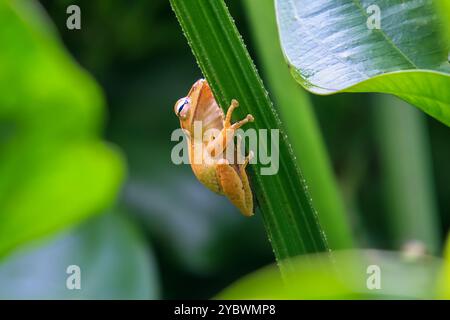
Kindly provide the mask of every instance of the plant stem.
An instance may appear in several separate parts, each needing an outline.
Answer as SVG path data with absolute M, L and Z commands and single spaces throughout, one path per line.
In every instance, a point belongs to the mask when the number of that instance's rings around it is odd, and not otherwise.
M 422 242 L 430 253 L 437 254 L 440 246 L 440 230 L 434 192 L 428 135 L 426 129 L 426 124 L 424 115 L 404 102 L 394 97 L 377 95 L 374 108 L 376 129 L 378 140 L 385 198 L 386 215 L 395 249 L 399 249 L 410 241 L 416 240 Z
M 327 244 L 301 174 L 297 166 L 287 137 L 260 78 L 223 0 L 169 0 L 173 8 L 202 71 L 211 86 L 219 105 L 223 108 L 227 107 L 233 98 L 240 101 L 241 106 L 236 112 L 240 118 L 249 112 L 257 119 L 250 127 L 257 129 L 279 130 L 279 144 L 271 148 L 272 155 L 279 156 L 279 172 L 274 175 L 263 175 L 260 170 L 263 166 L 259 163 L 250 166 L 252 185 L 266 229 L 276 257 L 283 270 L 290 267 L 289 258 L 303 254 L 328 250 Z M 260 143 L 258 153 L 268 151 Z
M 346 213 L 345 206 L 338 189 L 311 103 L 306 93 L 291 76 L 283 56 L 277 31 L 274 0 L 245 0 L 244 2 L 261 61 L 274 97 L 281 114 L 282 119 L 286 126 L 297 160 L 297 164 L 302 170 L 309 186 L 309 191 L 312 195 L 313 203 L 318 212 L 320 222 L 325 231 L 331 249 L 344 249 L 354 247 L 353 239 Z

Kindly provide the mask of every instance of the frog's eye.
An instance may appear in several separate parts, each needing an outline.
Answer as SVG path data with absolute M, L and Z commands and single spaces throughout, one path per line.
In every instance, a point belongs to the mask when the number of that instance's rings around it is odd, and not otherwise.
M 187 116 L 190 106 L 190 99 L 186 97 L 179 100 L 175 105 L 174 110 L 177 116 L 182 119 L 184 120 Z

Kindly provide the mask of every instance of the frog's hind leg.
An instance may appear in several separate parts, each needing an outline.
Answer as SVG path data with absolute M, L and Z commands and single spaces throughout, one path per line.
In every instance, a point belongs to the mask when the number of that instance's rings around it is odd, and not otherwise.
M 251 190 L 249 182 L 248 177 L 245 170 L 249 162 L 253 157 L 254 155 L 253 151 L 250 151 L 248 156 L 245 158 L 245 162 L 242 164 L 238 165 L 239 170 L 245 196 L 245 200 L 246 206 L 248 211 L 253 215 L 253 197 L 252 190 Z
M 244 177 L 236 171 L 229 163 L 227 159 L 221 159 L 216 166 L 216 171 L 220 186 L 223 193 L 241 212 L 243 214 L 248 217 L 253 215 L 253 201 L 251 192 L 248 180 L 245 174 L 245 167 L 241 170 L 244 170 Z
M 254 207 L 252 190 L 251 190 L 249 182 L 248 177 L 245 170 L 247 166 L 254 157 L 254 152 L 250 149 L 248 156 L 246 156 L 244 161 L 241 165 L 238 161 L 239 164 L 238 167 L 246 197 L 246 199 L 247 207 L 251 209 L 250 210 L 252 213 Z M 239 151 L 242 150 L 242 137 L 238 135 L 237 136 L 237 152 L 241 152 Z M 236 155 L 236 160 L 241 161 L 238 155 Z

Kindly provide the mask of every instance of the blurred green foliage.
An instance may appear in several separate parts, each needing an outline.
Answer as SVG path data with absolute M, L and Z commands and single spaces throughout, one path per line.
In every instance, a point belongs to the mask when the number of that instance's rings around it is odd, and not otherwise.
M 53 239 L 40 243 L 38 248 L 29 248 L 15 252 L 6 262 L 0 265 L 0 299 L 154 299 L 159 297 L 159 282 L 155 262 L 148 249 L 148 245 L 123 213 L 114 212 L 91 219 L 74 229 L 67 231 Z M 70 273 L 66 273 L 67 268 L 73 264 L 80 268 L 81 278 L 80 282 L 81 290 L 67 290 L 66 285 L 66 280 Z
M 217 299 L 430 299 L 435 298 L 441 264 L 440 259 L 429 257 L 410 257 L 392 252 L 372 250 L 348 250 L 333 252 L 334 261 L 330 263 L 328 256 L 324 255 L 314 255 L 311 260 L 303 256 L 295 259 L 296 271 L 282 280 L 275 266 L 269 266 L 255 272 L 237 281 L 218 295 Z M 378 272 L 379 282 L 376 278 Z
M 21 243 L 74 224 L 93 214 L 100 212 L 113 202 L 123 177 L 124 168 L 121 157 L 116 151 L 99 140 L 99 131 L 103 115 L 103 98 L 97 85 L 85 72 L 81 70 L 62 48 L 52 28 L 34 1 L 2 1 L 0 5 L 0 42 L 7 44 L 0 53 L 0 106 L 0 257 L 4 255 Z
M 444 258 L 445 258 L 443 267 L 440 274 L 439 275 L 440 279 L 439 283 L 438 288 L 437 298 L 443 299 L 450 300 L 450 237 L 448 237 L 446 245 L 444 254 Z
M 151 295 L 141 293 L 131 290 L 119 294 L 117 290 L 107 297 L 139 297 L 143 298 L 168 297 L 210 297 L 236 278 L 272 261 L 272 254 L 259 218 L 244 220 L 226 200 L 205 190 L 194 178 L 189 167 L 177 167 L 170 162 L 170 134 L 179 124 L 172 111 L 173 104 L 178 97 L 185 95 L 193 80 L 201 76 L 192 59 L 168 4 L 162 1 L 127 4 L 116 2 L 107 3 L 90 1 L 78 2 L 82 10 L 82 31 L 69 31 L 66 27 L 66 9 L 69 1 L 42 1 L 66 45 L 81 65 L 89 70 L 98 79 L 105 91 L 109 110 L 107 136 L 121 147 L 129 163 L 129 176 L 118 203 L 135 221 L 146 234 L 147 243 L 154 243 L 158 264 L 157 272 L 141 267 L 130 272 L 126 269 L 104 267 L 104 276 L 99 282 L 130 278 L 130 282 L 139 277 L 150 287 Z M 12 257 L 4 261 L 5 269 L 10 271 L 10 265 L 23 269 L 34 259 L 45 262 L 49 256 L 47 245 L 36 245 L 19 254 L 22 258 Z M 10 281 L 18 286 L 15 297 L 26 297 L 27 288 L 21 286 L 22 278 L 36 285 L 43 284 L 42 273 L 30 271 L 27 275 L 20 275 Z M 34 296 L 45 297 L 54 297 L 62 293 L 51 286 L 46 286 Z M 163 286 L 162 295 L 155 295 L 158 283 L 144 280 L 157 275 Z M 98 104 L 96 96 L 88 97 L 87 102 L 101 110 L 102 100 L 98 94 Z M 66 187 L 59 189 L 63 196 L 81 194 L 82 189 L 72 191 Z M 93 81 L 83 80 L 65 91 L 70 92 L 84 85 L 91 86 Z M 83 174 L 80 168 L 73 171 L 84 181 L 97 172 Z M 105 297 L 104 292 L 87 293 L 79 297 Z M 74 127 L 78 121 L 54 115 L 57 120 L 67 120 Z M 64 241 L 63 236 L 55 238 L 53 246 L 63 245 Z M 62 146 L 70 142 L 51 132 L 51 138 L 61 139 Z M 98 122 L 86 117 L 97 124 L 92 136 L 97 136 L 99 129 Z M 94 246 L 100 238 L 90 237 L 88 241 Z M 116 245 L 128 246 L 126 242 L 119 237 Z M 128 32 L 127 24 L 137 24 L 139 31 L 132 27 Z M 72 157 L 73 163 L 78 164 L 84 158 Z M 43 160 L 51 158 L 47 152 L 42 151 Z M 88 186 L 84 186 L 87 195 L 94 194 Z M 60 281 L 62 275 L 54 276 L 51 281 Z M 61 257 L 61 253 L 52 251 L 52 257 Z M 107 284 L 98 282 L 99 288 L 108 288 Z M 155 33 L 155 37 L 146 36 L 149 30 Z M 83 228 L 89 228 L 92 220 L 88 220 Z M 155 45 L 151 44 L 157 37 L 161 39 Z M 148 253 L 152 255 L 152 248 L 146 245 Z M 53 270 L 62 268 L 61 262 Z M 22 223 L 12 226 L 20 229 Z M 60 72 L 69 74 L 63 67 Z M 38 181 L 36 186 L 41 186 L 43 181 Z M 69 298 L 77 295 L 66 293 Z M 155 19 L 148 19 L 148 15 L 152 15 Z M 3 273 L 5 279 L 10 275 Z M 128 263 L 125 258 L 121 263 Z M 86 263 L 80 262 L 90 269 Z M 57 37 L 54 29 L 53 36 Z

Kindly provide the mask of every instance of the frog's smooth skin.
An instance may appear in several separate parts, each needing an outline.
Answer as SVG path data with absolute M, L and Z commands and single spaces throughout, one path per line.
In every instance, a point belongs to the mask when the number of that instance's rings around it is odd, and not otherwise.
M 238 107 L 238 102 L 233 99 L 225 117 L 222 110 L 217 103 L 210 87 L 206 80 L 200 78 L 192 87 L 187 96 L 177 101 L 174 107 L 174 111 L 180 120 L 180 124 L 188 139 L 189 158 L 192 169 L 198 180 L 208 188 L 216 193 L 224 195 L 246 216 L 253 216 L 253 198 L 245 168 L 253 155 L 252 151 L 246 158 L 244 164 L 230 163 L 225 156 L 227 148 L 234 147 L 233 138 L 236 130 L 254 119 L 252 115 L 248 115 L 242 120 L 232 124 L 231 119 L 233 111 Z M 217 129 L 221 133 L 205 142 L 202 137 L 194 137 L 194 122 L 202 121 L 202 130 Z M 202 159 L 209 156 L 215 159 L 214 161 L 202 161 L 198 164 L 193 160 L 195 149 L 198 145 L 202 146 Z M 215 154 L 217 143 L 222 140 L 222 155 Z M 238 136 L 235 153 L 240 152 L 240 140 Z

